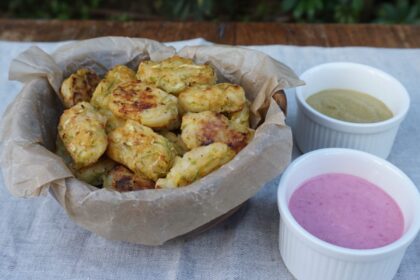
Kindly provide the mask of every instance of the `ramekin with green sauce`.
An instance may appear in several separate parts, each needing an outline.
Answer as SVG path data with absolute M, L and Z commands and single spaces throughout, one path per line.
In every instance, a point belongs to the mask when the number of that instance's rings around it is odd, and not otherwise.
M 296 89 L 296 96 L 298 108 L 296 124 L 293 130 L 299 149 L 305 153 L 316 149 L 334 147 L 359 149 L 384 158 L 388 157 L 393 145 L 400 124 L 404 119 L 408 111 L 410 101 L 408 93 L 402 84 L 392 76 L 378 69 L 366 65 L 344 62 L 338 62 L 319 65 L 308 70 L 299 76 L 307 85 Z

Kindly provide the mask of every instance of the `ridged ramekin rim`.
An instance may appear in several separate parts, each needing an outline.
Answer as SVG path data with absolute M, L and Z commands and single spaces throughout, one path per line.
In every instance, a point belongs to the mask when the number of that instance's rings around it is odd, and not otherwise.
M 381 70 L 368 65 L 350 62 L 332 62 L 318 65 L 308 69 L 300 75 L 300 80 L 305 80 L 305 76 L 322 68 L 343 67 L 354 67 L 374 72 L 378 75 L 390 80 L 401 88 L 401 92 L 404 97 L 402 110 L 389 119 L 384 121 L 372 123 L 356 123 L 339 120 L 323 114 L 311 107 L 302 96 L 303 87 L 296 89 L 296 99 L 303 112 L 312 120 L 332 129 L 345 132 L 360 133 L 367 133 L 387 130 L 399 124 L 404 119 L 408 112 L 410 107 L 410 97 L 406 89 L 401 82 L 391 75 Z M 319 121 L 315 120 L 316 117 Z

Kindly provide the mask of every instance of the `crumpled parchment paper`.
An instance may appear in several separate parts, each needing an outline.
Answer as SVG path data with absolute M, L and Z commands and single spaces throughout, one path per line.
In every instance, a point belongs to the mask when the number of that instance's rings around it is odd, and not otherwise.
M 244 48 L 218 45 L 185 47 L 177 55 L 194 59 L 198 63 L 209 63 L 216 69 L 220 82 L 225 80 L 242 85 L 252 103 L 251 125 L 256 129 L 255 138 L 233 160 L 214 172 L 188 186 L 177 189 L 147 190 L 122 193 L 105 189 L 98 189 L 76 179 L 60 158 L 54 154 L 58 119 L 63 109 L 57 94 L 63 79 L 81 67 L 90 68 L 102 74 L 117 64 L 124 64 L 136 70 L 140 61 L 147 59 L 162 60 L 175 54 L 175 49 L 149 39 L 114 37 L 103 37 L 89 40 L 72 42 L 61 47 L 50 55 L 35 47 L 29 49 L 18 56 L 10 66 L 9 79 L 24 82 L 24 87 L 15 100 L 7 109 L 2 119 L 0 139 L 0 165 L 7 188 L 13 195 L 26 198 L 45 194 L 49 191 L 65 210 L 71 219 L 81 226 L 106 238 L 148 245 L 159 245 L 168 240 L 192 231 L 224 214 L 249 199 L 268 181 L 280 173 L 291 159 L 292 141 L 291 129 L 284 124 L 284 115 L 272 97 L 277 91 L 304 84 L 288 67 L 262 53 Z

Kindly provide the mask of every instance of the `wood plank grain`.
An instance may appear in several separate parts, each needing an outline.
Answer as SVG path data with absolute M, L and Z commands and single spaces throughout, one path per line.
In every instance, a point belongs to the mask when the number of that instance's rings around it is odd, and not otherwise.
M 155 21 L 147 22 L 85 21 L 72 20 L 68 21 L 48 20 L 20 20 L 0 19 L 0 40 L 31 41 L 54 41 L 84 39 L 101 36 L 120 36 L 143 37 L 161 41 L 171 41 L 182 40 L 200 37 L 216 43 L 247 45 L 270 44 L 281 44 L 307 46 L 309 45 L 330 47 L 337 46 L 361 46 L 407 48 L 420 48 L 420 25 L 383 25 L 361 24 L 346 25 L 340 24 L 293 24 L 271 23 L 227 23 L 205 22 L 159 22 Z
M 275 44 L 327 46 L 331 47 L 336 46 L 363 46 L 382 47 L 405 48 L 416 48 L 420 47 L 420 26 L 396 25 L 388 25 L 354 24 L 350 25 L 336 24 L 315 24 L 311 25 L 303 24 L 258 23 L 236 23 L 236 38 L 235 42 L 242 45 L 259 44 Z
M 10 20 L 0 19 L 0 40 L 28 41 L 59 41 L 66 40 L 85 39 L 102 36 L 119 36 L 142 37 L 162 41 L 174 41 L 202 37 L 213 42 L 228 44 L 234 44 L 234 31 L 229 24 L 217 23 L 191 22 L 174 23 L 170 22 L 126 22 L 104 21 L 83 21 L 71 20 L 67 21 L 49 20 Z

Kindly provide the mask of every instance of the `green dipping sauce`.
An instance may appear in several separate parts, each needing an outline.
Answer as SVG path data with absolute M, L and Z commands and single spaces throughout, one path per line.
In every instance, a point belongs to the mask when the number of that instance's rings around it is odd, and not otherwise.
M 327 89 L 319 92 L 308 97 L 306 101 L 309 105 L 319 112 L 333 118 L 344 121 L 356 123 L 371 123 L 384 121 L 393 117 L 393 114 L 387 106 L 381 101 L 376 98 L 364 93 L 345 89 Z

